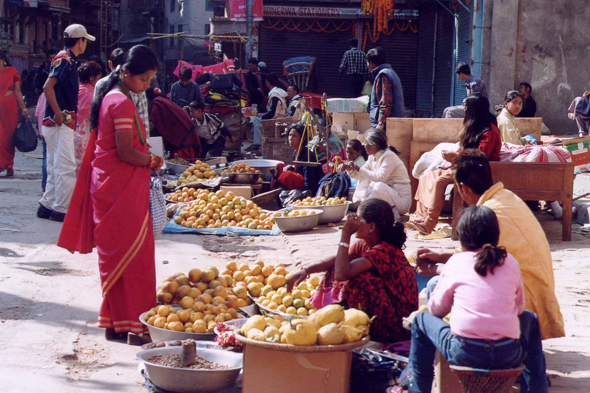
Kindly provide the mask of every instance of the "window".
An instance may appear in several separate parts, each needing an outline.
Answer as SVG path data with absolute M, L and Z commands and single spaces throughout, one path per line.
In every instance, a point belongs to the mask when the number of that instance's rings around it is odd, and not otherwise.
M 169 46 L 171 47 L 174 47 L 175 39 L 176 38 L 172 37 L 170 38 L 170 42 Z M 169 30 L 170 34 L 174 34 L 175 32 L 174 25 L 170 25 Z
M 183 28 L 184 28 L 182 24 L 178 25 L 177 33 L 178 31 L 179 33 L 184 31 Z
M 210 33 L 210 24 L 205 24 L 204 27 L 204 33 L 205 35 L 209 35 Z
M 170 0 L 170 13 L 175 12 L 176 0 Z

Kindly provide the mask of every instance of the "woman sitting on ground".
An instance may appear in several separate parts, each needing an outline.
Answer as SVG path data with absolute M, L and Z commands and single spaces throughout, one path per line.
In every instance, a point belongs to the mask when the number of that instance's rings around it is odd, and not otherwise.
M 473 206 L 466 209 L 459 222 L 458 229 L 462 250 L 449 259 L 438 283 L 428 302 L 429 310 L 418 313 L 412 324 L 412 339 L 409 363 L 414 376 L 409 392 L 431 392 L 434 373 L 433 366 L 436 349 L 453 365 L 485 369 L 505 369 L 518 367 L 522 364 L 526 365 L 521 392 L 543 393 L 548 391 L 545 370 L 545 364 L 538 321 L 534 313 L 524 310 L 525 296 L 523 281 L 518 262 L 502 247 L 498 247 L 500 232 L 497 216 L 490 208 L 483 206 Z M 441 319 L 450 313 L 451 325 Z
M 366 149 L 360 141 L 356 139 L 352 139 L 347 141 L 346 148 L 346 154 L 349 161 L 350 161 L 360 168 L 365 164 L 368 159 L 368 155 Z M 351 188 L 356 188 L 359 181 L 351 178 Z M 343 164 L 341 164 L 338 169 L 339 172 L 342 172 L 343 168 Z
M 489 110 L 489 100 L 484 96 L 470 96 L 464 101 L 465 107 L 465 115 L 464 126 L 459 136 L 461 148 L 457 152 L 443 151 L 443 159 L 447 162 L 440 168 L 423 174 L 419 180 L 419 185 L 414 198 L 417 202 L 415 216 L 408 224 L 408 228 L 416 230 L 425 235 L 429 234 L 434 230 L 443 207 L 445 192 L 448 185 L 453 183 L 455 171 L 452 166 L 462 149 L 476 149 L 484 152 L 490 161 L 498 161 L 500 157 L 501 139 L 495 116 Z
M 342 169 L 347 171 L 350 177 L 359 181 L 353 198 L 354 202 L 361 202 L 371 198 L 379 199 L 388 203 L 393 209 L 396 219 L 407 212 L 411 205 L 411 185 L 407 169 L 399 157 L 396 149 L 388 146 L 386 133 L 375 129 L 370 129 L 364 133 L 365 140 L 364 145 L 369 157 L 365 164 L 361 166 L 349 161 L 343 165 Z
M 340 303 L 349 308 L 361 309 L 369 315 L 378 317 L 372 322 L 370 335 L 373 340 L 385 343 L 391 343 L 409 339 L 409 332 L 402 327 L 402 319 L 418 308 L 418 298 L 416 277 L 402 250 L 406 239 L 402 223 L 394 222 L 393 213 L 388 203 L 378 199 L 370 199 L 361 203 L 357 214 L 349 214 L 343 229 L 337 254 L 296 272 L 287 280 L 288 289 L 306 278 L 309 274 L 326 272 L 320 287 L 332 287 L 332 303 Z M 329 304 L 319 290 L 311 300 L 318 309 Z M 359 240 L 349 248 L 353 233 Z
M 296 150 L 293 153 L 293 161 L 308 162 L 311 164 L 318 164 L 313 166 L 299 165 L 295 165 L 296 172 L 303 176 L 304 182 L 303 190 L 309 190 L 314 197 L 317 191 L 320 179 L 324 176 L 323 170 L 319 164 L 315 154 L 308 149 L 308 139 L 306 134 L 304 137 L 304 126 L 299 124 L 293 124 L 289 130 L 288 139 L 290 146 Z

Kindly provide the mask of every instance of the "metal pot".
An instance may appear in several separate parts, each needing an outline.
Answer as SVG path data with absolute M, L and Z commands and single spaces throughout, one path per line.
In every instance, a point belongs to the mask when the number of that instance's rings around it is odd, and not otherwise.
M 149 378 L 156 387 L 173 392 L 199 393 L 214 392 L 234 386 L 237 378 L 243 366 L 243 358 L 242 354 L 228 351 L 213 349 L 197 349 L 197 354 L 213 362 L 230 367 L 229 369 L 217 370 L 199 370 L 169 367 L 150 363 L 150 359 L 155 356 L 164 355 L 181 354 L 181 347 L 166 347 L 145 350 L 138 353 L 136 357 L 144 363 Z
M 333 205 L 311 206 L 290 206 L 290 208 L 298 210 L 311 209 L 317 209 L 322 211 L 322 214 L 320 215 L 318 224 L 338 223 L 345 217 L 352 202 L 347 202 L 344 204 Z
M 257 173 L 229 173 L 231 174 L 227 174 L 227 175 L 231 184 L 256 184 L 260 178 L 261 174 Z

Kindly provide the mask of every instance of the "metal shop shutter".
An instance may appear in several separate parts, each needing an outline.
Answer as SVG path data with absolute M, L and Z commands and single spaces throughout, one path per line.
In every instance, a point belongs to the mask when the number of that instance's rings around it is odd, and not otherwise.
M 460 7 L 458 22 L 457 58 L 456 63 L 463 62 L 467 63 L 471 68 L 471 59 L 472 51 L 471 53 L 472 41 L 472 16 L 471 12 L 462 7 Z M 460 105 L 466 97 L 465 83 L 458 78 L 456 74 L 453 74 L 455 82 L 454 101 L 454 105 Z
M 434 104 L 434 117 L 441 117 L 443 112 L 446 107 L 450 106 L 451 90 L 451 85 L 453 81 L 454 70 L 452 70 L 453 58 L 453 52 L 454 42 L 453 44 L 454 17 L 447 11 L 439 7 L 438 12 L 437 35 L 436 50 Z
M 435 30 L 436 12 L 434 8 L 427 11 L 420 10 L 420 15 L 418 37 L 418 52 L 417 75 L 416 110 L 417 117 L 431 117 L 433 110 L 433 72 L 436 53 L 435 52 Z
M 282 74 L 283 70 L 283 61 L 296 56 L 312 56 L 317 58 L 321 75 L 318 94 L 326 92 L 331 97 L 347 97 L 347 88 L 346 77 L 341 77 L 338 71 L 344 52 L 349 49 L 349 41 L 353 36 L 352 29 L 344 32 L 326 33 L 307 32 L 303 33 L 288 30 L 278 31 L 270 29 L 261 28 L 259 35 L 259 61 L 265 61 L 271 72 Z
M 396 30 L 389 36 L 382 35 L 376 44 L 367 39 L 366 49 L 367 53 L 372 48 L 380 46 L 386 51 L 387 56 L 387 60 L 399 77 L 402 84 L 404 95 L 404 106 L 412 110 L 416 110 L 417 71 L 418 59 L 418 35 L 409 29 L 403 32 Z

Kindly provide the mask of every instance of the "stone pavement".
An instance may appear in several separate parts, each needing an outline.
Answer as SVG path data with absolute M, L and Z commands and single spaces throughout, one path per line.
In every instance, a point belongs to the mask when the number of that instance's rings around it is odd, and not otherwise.
M 0 175 L 0 384 L 2 392 L 85 392 L 98 391 L 145 392 L 135 356 L 139 348 L 105 341 L 101 329 L 95 328 L 101 297 L 96 254 L 74 256 L 55 246 L 61 224 L 35 218 L 37 202 L 41 195 L 39 151 L 25 156 L 17 152 L 16 177 L 11 180 Z M 574 231 L 572 242 L 561 243 L 561 225 L 541 213 L 539 218 L 548 235 L 554 258 L 557 292 L 566 323 L 567 337 L 544 342 L 549 373 L 553 384 L 550 392 L 590 392 L 590 309 L 590 262 L 588 258 L 589 238 Z M 270 263 L 282 262 L 286 264 L 306 263 L 335 253 L 339 235 L 338 228 L 323 227 L 306 233 L 273 237 L 224 237 L 185 235 L 161 235 L 156 241 L 156 265 L 158 282 L 178 271 L 188 272 L 192 267 L 223 266 L 228 259 L 249 260 L 261 259 Z M 426 241 L 414 239 L 415 233 L 410 233 L 406 251 L 411 252 L 421 247 L 451 250 L 459 245 L 449 239 Z

